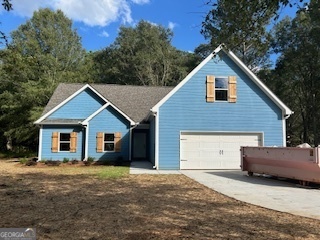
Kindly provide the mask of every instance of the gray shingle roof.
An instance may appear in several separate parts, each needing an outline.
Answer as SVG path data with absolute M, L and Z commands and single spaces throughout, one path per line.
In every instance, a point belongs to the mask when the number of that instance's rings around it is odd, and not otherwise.
M 142 86 L 121 85 L 107 84 L 90 84 L 94 89 L 133 120 L 133 121 L 137 122 L 141 122 L 148 114 L 151 108 L 154 106 L 171 91 L 174 87 L 164 87 Z M 57 87 L 44 110 L 42 115 L 47 113 L 74 93 L 83 87 L 86 84 L 70 83 L 68 84 L 64 83 L 60 83 Z

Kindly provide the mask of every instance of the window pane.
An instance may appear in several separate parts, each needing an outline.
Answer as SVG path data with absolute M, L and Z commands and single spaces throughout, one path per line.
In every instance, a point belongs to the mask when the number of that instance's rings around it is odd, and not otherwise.
M 70 143 L 60 143 L 60 151 L 70 151 Z
M 104 137 L 104 141 L 114 141 L 114 134 L 105 134 Z
M 226 78 L 216 78 L 215 83 L 215 88 L 226 89 L 228 88 L 228 79 Z
M 227 98 L 227 90 L 217 90 L 215 91 L 216 99 L 216 100 L 225 101 L 229 100 Z
M 104 150 L 107 151 L 114 151 L 114 143 L 105 143 L 104 146 Z
M 70 133 L 60 133 L 60 141 L 70 141 Z

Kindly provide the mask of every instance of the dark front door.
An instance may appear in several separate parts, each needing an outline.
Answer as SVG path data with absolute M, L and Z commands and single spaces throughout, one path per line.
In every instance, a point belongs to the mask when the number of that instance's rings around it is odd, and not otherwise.
M 145 160 L 147 157 L 147 132 L 143 131 L 136 131 L 133 136 L 133 159 L 138 159 Z

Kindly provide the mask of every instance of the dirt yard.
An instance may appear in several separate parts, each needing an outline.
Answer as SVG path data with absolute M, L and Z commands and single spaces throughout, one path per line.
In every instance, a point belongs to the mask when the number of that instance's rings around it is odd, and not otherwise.
M 240 202 L 224 196 L 205 187 L 182 175 L 129 175 L 119 178 L 101 178 L 96 174 L 97 168 L 111 168 L 106 166 L 92 167 L 26 167 L 16 162 L 0 160 L 0 227 L 36 227 L 37 239 L 210 239 L 320 239 L 320 221 L 265 209 Z

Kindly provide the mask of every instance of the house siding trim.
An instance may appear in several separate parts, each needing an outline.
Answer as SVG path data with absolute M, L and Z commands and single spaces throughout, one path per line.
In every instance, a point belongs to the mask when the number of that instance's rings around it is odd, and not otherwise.
M 214 57 L 216 53 L 218 53 L 221 49 L 221 45 L 212 53 L 195 68 L 178 84 L 175 88 L 171 91 L 160 101 L 150 110 L 154 113 L 158 113 L 159 112 L 159 108 L 172 96 L 186 83 L 201 69 Z
M 43 128 L 41 124 L 39 131 L 39 147 L 40 145 L 38 155 L 38 161 L 41 161 L 42 155 L 42 151 L 43 139 L 43 135 L 42 137 L 43 133 Z
M 158 171 L 159 167 L 159 111 L 156 115 L 155 113 L 155 166 L 154 166 Z
M 85 130 L 84 132 L 85 134 L 85 139 L 84 154 L 84 159 L 82 160 L 87 161 L 88 157 L 89 147 L 89 135 L 90 125 L 88 121 L 87 125 L 84 126 Z
M 109 106 L 110 106 L 114 109 L 126 119 L 130 122 L 131 125 L 136 125 L 136 123 L 132 120 L 124 113 L 114 105 L 112 103 L 108 102 L 104 105 L 90 116 L 85 120 L 82 123 L 82 125 L 86 125 L 91 120 L 102 111 L 108 107 Z
M 106 103 L 105 105 L 103 106 L 93 114 L 83 121 L 84 125 L 86 123 L 95 116 L 103 110 L 104 106 L 105 106 L 106 107 L 110 105 L 111 106 L 118 112 L 123 116 L 129 121 L 131 125 L 135 125 L 136 123 L 128 116 L 118 108 L 106 99 L 100 94 L 92 87 L 88 84 L 87 84 L 81 88 L 69 97 L 52 109 L 41 117 L 36 121 L 35 120 L 34 124 L 42 124 L 40 123 L 54 112 L 64 105 L 79 94 L 87 89 L 89 89 L 93 92 Z
M 293 111 L 288 108 L 276 95 L 272 93 L 270 89 L 247 67 L 245 65 L 232 51 L 226 49 L 225 45 L 221 44 L 205 59 L 192 71 L 170 92 L 157 104 L 150 110 L 155 113 L 159 112 L 159 108 L 172 96 L 186 83 L 204 66 L 218 53 L 222 50 L 228 57 L 230 57 L 233 62 L 246 74 L 278 107 L 282 110 L 283 114 L 283 118 L 287 117 L 293 114 Z
M 286 147 L 287 145 L 287 137 L 286 134 L 287 136 L 286 129 L 286 119 L 284 118 L 282 119 L 283 127 L 283 147 Z
M 294 112 L 287 107 L 268 87 L 245 65 L 232 51 L 224 51 L 238 66 L 241 69 L 250 77 L 250 79 L 254 81 L 257 85 L 268 97 L 272 99 L 275 104 L 281 109 L 282 109 L 284 117 L 289 115 L 289 116 L 293 114 Z
M 264 144 L 264 140 L 265 132 L 263 131 L 218 131 L 210 130 L 206 131 L 202 130 L 180 130 L 180 136 L 184 133 L 202 133 L 219 134 L 257 134 L 261 135 L 261 141 L 262 147 Z
M 76 96 L 82 92 L 87 88 L 90 86 L 87 84 L 81 88 L 70 96 L 63 101 L 55 107 L 48 112 L 42 116 L 36 121 L 35 120 L 34 124 L 41 124 L 41 122 L 54 112 L 62 106 L 64 105 Z

